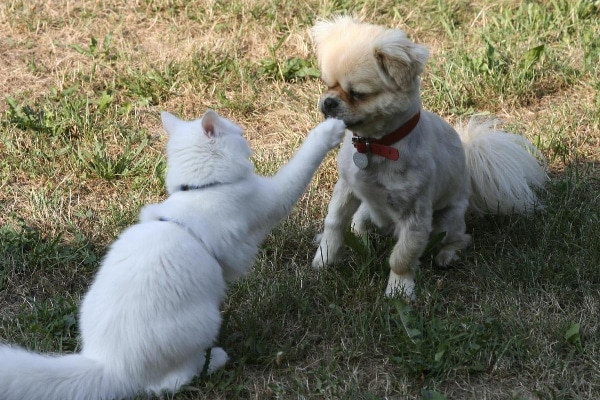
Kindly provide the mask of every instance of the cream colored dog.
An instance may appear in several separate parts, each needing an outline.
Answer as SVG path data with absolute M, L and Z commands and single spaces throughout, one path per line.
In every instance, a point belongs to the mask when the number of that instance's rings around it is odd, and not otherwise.
M 496 130 L 494 121 L 471 120 L 466 126 L 455 129 L 438 116 L 423 109 L 420 96 L 420 77 L 429 54 L 426 48 L 409 40 L 403 31 L 364 23 L 349 17 L 338 17 L 318 22 L 312 29 L 322 79 L 329 89 L 321 96 L 319 107 L 325 116 L 343 119 L 348 130 L 338 157 L 339 179 L 334 188 L 318 249 L 312 264 L 316 269 L 333 263 L 342 251 L 344 230 L 351 223 L 356 234 L 365 234 L 371 222 L 397 239 L 389 259 L 391 271 L 385 295 L 391 296 L 398 293 L 414 299 L 415 273 L 419 260 L 431 235 L 444 234 L 434 261 L 439 265 L 446 266 L 456 257 L 456 251 L 468 246 L 472 238 L 465 231 L 465 213 L 469 207 L 479 213 L 529 212 L 540 206 L 532 187 L 541 187 L 547 179 L 546 173 L 538 161 L 539 151 L 523 137 Z

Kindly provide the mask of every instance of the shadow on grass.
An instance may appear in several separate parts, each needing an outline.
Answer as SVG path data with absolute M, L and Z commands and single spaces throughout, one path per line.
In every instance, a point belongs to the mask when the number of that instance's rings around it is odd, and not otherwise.
M 598 179 L 592 176 L 577 179 L 569 175 L 550 183 L 545 198 L 546 210 L 531 216 L 489 216 L 468 221 L 475 244 L 461 254 L 461 260 L 449 270 L 433 267 L 430 253 L 424 256 L 418 279 L 418 301 L 413 304 L 383 297 L 388 272 L 387 258 L 393 242 L 374 234 L 360 251 L 349 250 L 338 265 L 318 271 L 311 270 L 310 259 L 316 250 L 311 241 L 316 229 L 293 219 L 284 223 L 269 237 L 251 275 L 232 287 L 226 305 L 220 342 L 230 353 L 234 369 L 246 375 L 265 373 L 280 380 L 282 393 L 351 394 L 372 386 L 374 394 L 418 392 L 402 386 L 400 378 L 395 384 L 385 381 L 389 375 L 403 377 L 428 393 L 441 385 L 447 388 L 452 382 L 476 379 L 486 382 L 521 371 L 517 377 L 526 386 L 536 387 L 540 396 L 557 392 L 567 396 L 584 392 L 584 387 L 559 388 L 559 383 L 535 380 L 549 366 L 580 364 L 593 371 L 591 352 L 600 344 L 594 333 L 600 322 L 588 304 L 597 304 L 600 282 L 599 258 L 600 240 L 598 234 L 600 203 Z M 300 384 L 289 377 L 290 371 L 299 376 Z M 569 335 L 576 326 L 578 335 Z M 580 367 L 572 373 L 583 373 Z M 576 325 L 584 317 L 585 323 Z

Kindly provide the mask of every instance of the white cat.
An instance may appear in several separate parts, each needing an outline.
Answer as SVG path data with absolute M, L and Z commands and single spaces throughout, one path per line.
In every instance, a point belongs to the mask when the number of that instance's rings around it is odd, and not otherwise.
M 251 151 L 240 127 L 208 110 L 201 119 L 186 122 L 168 113 L 162 113 L 163 126 L 169 134 L 167 149 L 168 169 L 166 184 L 170 196 L 163 203 L 145 206 L 141 212 L 139 223 L 126 229 L 111 246 L 92 285 L 83 300 L 80 313 L 81 353 L 68 355 L 41 355 L 7 345 L 0 345 L 0 400 L 80 400 L 128 398 L 140 393 L 174 392 L 204 368 L 206 350 L 211 348 L 208 373 L 224 366 L 228 356 L 222 348 L 212 348 L 221 325 L 220 305 L 226 293 L 226 282 L 242 275 L 252 264 L 260 244 L 274 225 L 287 216 L 304 191 L 327 152 L 341 142 L 345 127 L 342 121 L 331 119 L 324 121 L 311 132 L 292 160 L 273 177 L 256 176 L 249 158 Z

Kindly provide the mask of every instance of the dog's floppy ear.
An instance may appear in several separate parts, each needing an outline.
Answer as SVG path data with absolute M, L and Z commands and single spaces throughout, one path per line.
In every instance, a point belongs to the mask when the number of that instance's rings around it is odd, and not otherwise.
M 384 80 L 388 81 L 391 79 L 394 84 L 399 87 L 405 87 L 412 84 L 412 81 L 423 72 L 429 53 L 426 47 L 412 42 L 408 39 L 403 31 L 395 29 L 390 29 L 380 36 L 375 44 L 374 53 L 380 72 L 383 76 Z

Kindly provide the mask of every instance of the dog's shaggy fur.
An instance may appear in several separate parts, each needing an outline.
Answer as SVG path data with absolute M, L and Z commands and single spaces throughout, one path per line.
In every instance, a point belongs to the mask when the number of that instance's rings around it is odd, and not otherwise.
M 364 235 L 371 222 L 397 239 L 389 260 L 391 271 L 385 295 L 401 294 L 414 299 L 415 270 L 431 235 L 445 233 L 434 261 L 444 267 L 454 259 L 457 251 L 469 245 L 471 238 L 465 231 L 465 214 L 468 208 L 478 213 L 495 213 L 528 212 L 541 207 L 532 188 L 542 187 L 547 177 L 539 161 L 539 152 L 523 137 L 497 130 L 495 121 L 472 120 L 465 126 L 454 128 L 437 115 L 422 109 L 420 94 L 420 77 L 429 54 L 426 48 L 409 40 L 403 31 L 360 22 L 350 17 L 338 17 L 316 23 L 312 30 L 322 79 L 328 88 L 320 100 L 319 109 L 328 117 L 341 118 L 349 129 L 338 157 L 339 179 L 334 188 L 318 250 L 312 265 L 317 269 L 334 262 L 342 250 L 344 229 L 352 221 L 353 231 Z M 419 122 L 409 135 L 392 145 L 399 151 L 399 159 L 395 161 L 373 154 L 369 155 L 369 164 L 364 170 L 353 164 L 353 156 L 356 151 L 351 141 L 353 134 L 365 138 L 379 139 L 406 123 L 420 110 L 421 116 Z

